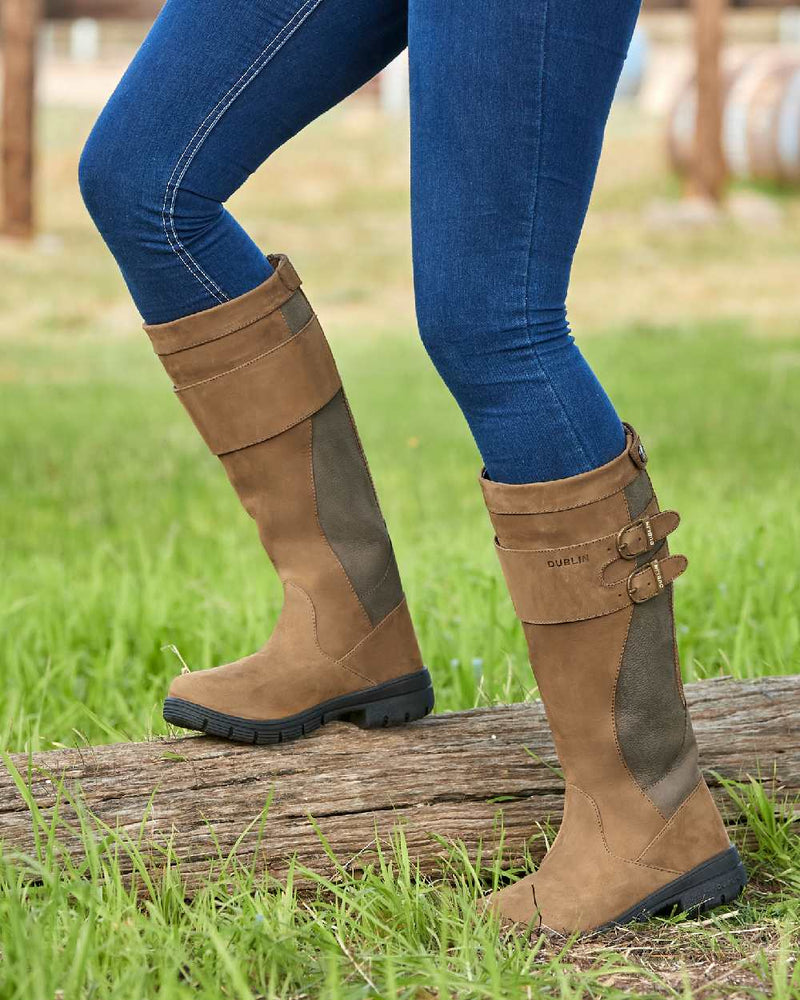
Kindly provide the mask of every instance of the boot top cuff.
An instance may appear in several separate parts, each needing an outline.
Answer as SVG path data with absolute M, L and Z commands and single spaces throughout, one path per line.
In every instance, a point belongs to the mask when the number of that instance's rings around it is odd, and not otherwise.
M 497 483 L 488 478 L 484 469 L 480 477 L 480 482 L 487 508 L 492 514 L 531 514 L 550 513 L 573 509 L 591 504 L 621 491 L 637 477 L 646 464 L 647 456 L 637 433 L 629 424 L 625 424 L 626 438 L 626 449 L 618 456 L 599 468 L 569 478 L 540 483 L 512 484 Z
M 249 326 L 278 309 L 288 301 L 300 286 L 301 280 L 286 255 L 276 254 L 267 257 L 275 271 L 263 283 L 243 295 L 214 307 L 167 323 L 152 325 L 145 324 L 144 329 L 150 338 L 156 353 L 162 357 L 216 340 Z

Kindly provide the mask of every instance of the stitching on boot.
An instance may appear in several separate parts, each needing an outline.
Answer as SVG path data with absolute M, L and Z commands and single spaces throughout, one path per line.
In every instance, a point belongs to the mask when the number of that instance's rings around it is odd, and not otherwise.
M 311 609 L 313 627 L 312 630 L 315 643 L 320 653 L 329 661 L 332 666 L 337 666 L 367 682 L 371 686 L 375 684 L 374 680 L 370 678 L 344 663 L 334 658 L 322 648 L 319 642 L 317 628 L 317 616 L 315 607 L 313 601 L 308 593 L 299 585 L 291 581 L 287 581 L 285 586 L 291 587 L 300 593 L 307 601 Z M 348 656 L 360 645 L 360 641 L 347 655 Z
M 683 810 L 701 790 L 704 780 L 701 776 L 691 793 L 687 797 L 670 818 L 662 829 L 640 853 L 637 857 L 637 861 L 641 858 L 667 834 Z
M 614 543 L 618 533 L 614 532 L 609 534 L 564 546 L 554 546 L 546 548 L 526 549 L 500 547 L 505 551 L 512 552 L 528 552 L 538 555 L 555 552 L 567 552 L 595 545 L 600 542 L 608 542 L 606 553 L 612 557 L 600 565 L 598 572 L 599 585 L 607 589 L 612 590 L 624 583 L 627 575 L 620 580 L 607 583 L 603 578 L 606 569 L 616 563 L 627 568 L 628 563 L 619 555 Z M 664 542 L 652 550 L 654 556 Z
M 266 437 L 259 438 L 253 441 L 248 442 L 229 451 L 218 453 L 220 458 L 248 448 L 272 439 L 304 422 L 315 414 L 322 407 L 319 407 L 304 414 Z M 341 389 L 340 384 L 335 390 L 334 395 Z
M 343 402 L 350 421 L 354 436 L 364 464 L 376 504 L 380 511 L 380 504 L 365 451 L 356 427 L 355 422 L 347 395 L 343 393 Z M 383 517 L 382 510 L 380 515 Z
M 594 799 L 587 793 L 575 785 L 568 785 L 573 789 L 583 795 L 589 802 L 594 810 L 595 818 L 605 852 L 611 857 L 626 864 L 633 865 L 642 868 L 673 874 L 681 874 L 679 870 L 643 863 L 638 860 L 641 854 L 635 859 L 631 859 L 620 856 L 611 851 L 607 843 L 602 822 L 600 811 Z
M 531 890 L 534 906 L 534 910 L 537 921 L 536 934 L 541 934 L 543 925 L 541 910 L 538 904 L 535 887 L 535 876 L 531 882 Z
M 646 790 L 649 792 L 655 789 L 671 775 L 674 771 L 680 767 L 685 758 L 687 747 L 687 735 L 689 731 L 688 716 L 688 711 L 684 705 L 684 733 L 681 745 L 675 759 L 666 772 L 657 780 L 646 786 Z M 683 804 L 682 802 L 676 811 L 679 811 Z M 693 794 L 693 789 L 687 798 Z
M 674 634 L 674 624 L 675 620 L 674 605 L 674 590 L 670 587 L 669 598 L 669 609 L 673 626 L 673 648 L 674 662 L 678 692 L 685 709 L 688 714 L 688 708 L 686 700 L 685 693 L 678 652 L 677 638 Z M 662 545 L 666 543 L 665 539 Z
M 363 594 L 365 598 L 370 596 L 376 592 L 379 589 L 386 579 L 392 566 L 394 556 L 394 552 L 390 541 L 390 549 L 389 556 L 387 560 L 386 566 L 380 578 L 376 583 Z
M 534 516 L 544 513 L 557 513 L 562 511 L 573 510 L 594 504 L 602 500 L 615 496 L 619 493 L 624 491 L 634 477 L 625 483 L 620 488 L 599 496 L 595 496 L 583 503 L 578 503 L 571 505 L 545 508 L 536 511 L 524 510 L 496 510 L 487 504 L 487 509 L 492 513 L 500 515 L 525 515 Z M 638 473 L 639 470 L 633 470 Z
M 628 598 L 623 603 L 608 610 L 600 613 L 594 612 L 571 618 L 561 618 L 560 616 L 556 622 L 550 619 L 544 620 L 521 619 L 525 624 L 540 625 L 569 624 L 584 621 L 588 621 L 607 616 L 623 610 L 627 607 L 632 606 Z
M 199 340 L 183 344 L 174 351 L 162 353 L 156 352 L 159 357 L 166 357 L 181 353 L 187 350 L 208 344 L 245 329 L 266 318 L 275 312 L 280 310 L 284 302 L 229 327 L 224 327 L 212 336 Z M 153 329 L 158 329 L 158 325 L 152 326 L 144 324 L 146 333 Z
M 292 334 L 275 346 L 251 359 L 223 372 L 216 374 L 181 387 L 178 391 L 182 392 L 186 390 L 218 380 L 246 368 L 271 355 L 285 346 L 293 340 L 300 337 L 309 327 L 317 317 L 312 316 L 302 329 L 295 334 Z
M 381 630 L 395 615 L 399 614 L 401 609 L 407 604 L 405 596 L 402 601 L 390 612 L 382 619 L 380 623 L 371 630 L 369 634 L 365 636 L 349 651 L 344 656 L 338 660 L 334 661 L 340 665 L 344 666 L 352 672 L 359 673 L 352 668 L 348 667 L 343 661 L 347 660 L 351 656 L 366 642 Z M 370 683 L 375 684 L 374 680 L 370 679 Z

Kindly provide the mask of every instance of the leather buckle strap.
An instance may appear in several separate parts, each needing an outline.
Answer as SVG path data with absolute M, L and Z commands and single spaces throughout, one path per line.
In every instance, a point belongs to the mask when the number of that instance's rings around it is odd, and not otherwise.
M 680 522 L 680 515 L 675 511 L 668 510 L 656 513 L 648 517 L 639 517 L 624 527 L 616 534 L 616 548 L 620 557 L 628 561 L 653 550 L 671 533 L 677 528 Z
M 616 536 L 612 534 L 594 540 L 560 548 L 533 550 L 507 549 L 494 540 L 496 549 L 517 615 L 523 622 L 540 625 L 586 620 L 610 614 L 634 603 L 642 603 L 657 595 L 685 570 L 688 562 L 683 555 L 666 556 L 635 567 L 627 577 L 617 572 L 625 567 L 618 559 L 615 544 Z
M 496 550 L 517 615 L 521 621 L 532 624 L 552 624 L 596 618 L 615 612 L 630 604 L 630 599 L 626 591 L 626 577 L 622 576 L 614 582 L 604 583 L 604 569 L 618 560 L 615 548 L 615 534 L 581 543 L 553 549 L 521 550 L 505 548 L 495 539 Z
M 661 592 L 681 574 L 685 571 L 688 564 L 687 558 L 682 555 L 671 555 L 661 560 L 654 558 L 641 567 L 632 571 L 627 578 L 626 587 L 628 595 L 632 603 L 639 604 L 646 602 Z

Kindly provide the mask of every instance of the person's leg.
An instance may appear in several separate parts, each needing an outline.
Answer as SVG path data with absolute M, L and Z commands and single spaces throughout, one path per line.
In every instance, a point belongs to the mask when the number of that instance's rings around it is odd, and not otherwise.
M 85 202 L 121 269 L 133 297 L 146 322 L 162 323 L 230 301 L 264 281 L 272 271 L 265 256 L 222 205 L 269 155 L 311 121 L 367 81 L 406 45 L 406 0 L 168 0 L 88 139 L 78 172 Z
M 212 452 L 219 457 L 284 584 L 285 602 L 272 637 L 258 652 L 225 666 L 181 674 L 172 682 L 163 716 L 177 725 L 247 742 L 275 742 L 299 736 L 335 718 L 375 727 L 418 719 L 434 706 L 430 678 L 423 666 L 389 538 L 336 367 L 321 327 L 286 256 L 265 257 L 221 205 L 273 149 L 372 75 L 405 44 L 406 16 L 403 0 L 170 0 L 91 136 L 81 165 L 81 182 L 90 210 L 116 257 L 147 324 L 146 329 L 180 399 Z
M 494 895 L 491 906 L 504 918 L 527 925 L 536 920 L 566 934 L 677 909 L 717 905 L 737 895 L 747 878 L 699 770 L 696 744 L 682 691 L 673 625 L 672 582 L 686 567 L 685 557 L 669 554 L 666 539 L 680 521 L 675 511 L 660 512 L 645 465 L 648 458 L 635 432 L 624 427 L 569 336 L 564 306 L 570 267 L 592 185 L 608 111 L 637 11 L 638 0 L 501 0 L 489 5 L 472 0 L 410 0 L 409 44 L 412 78 L 413 206 L 416 291 L 422 335 L 439 369 L 463 408 L 486 463 L 482 486 L 509 591 L 525 630 L 530 656 L 567 783 L 564 819 L 555 843 L 536 872 Z
M 569 333 L 565 304 L 571 265 L 593 184 L 606 120 L 637 14 L 639 0 L 567 0 L 483 5 L 459 0 L 412 0 L 408 17 L 412 113 L 412 206 L 415 286 L 420 334 L 437 368 L 465 414 L 491 478 L 510 483 L 561 478 L 595 468 L 620 453 L 624 446 L 623 425 Z

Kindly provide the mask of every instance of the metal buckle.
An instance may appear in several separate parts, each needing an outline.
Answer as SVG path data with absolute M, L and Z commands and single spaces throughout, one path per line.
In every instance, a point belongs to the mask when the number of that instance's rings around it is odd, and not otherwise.
M 634 559 L 643 554 L 652 550 L 656 544 L 653 533 L 651 522 L 649 517 L 643 517 L 633 521 L 618 531 L 616 538 L 616 545 L 618 553 L 620 557 L 627 560 Z M 623 539 L 623 535 L 630 530 L 641 526 L 646 536 L 648 544 L 646 548 L 641 552 L 633 553 L 627 553 L 622 551 Z
M 628 595 L 632 603 L 637 604 L 643 603 L 655 596 L 661 591 L 663 591 L 665 586 L 658 559 L 653 559 L 644 565 L 633 570 L 629 575 L 626 582 L 626 587 Z M 633 587 L 633 582 L 634 578 L 637 574 L 642 573 L 647 569 L 651 570 L 657 586 L 657 592 L 638 599 L 634 596 Z

